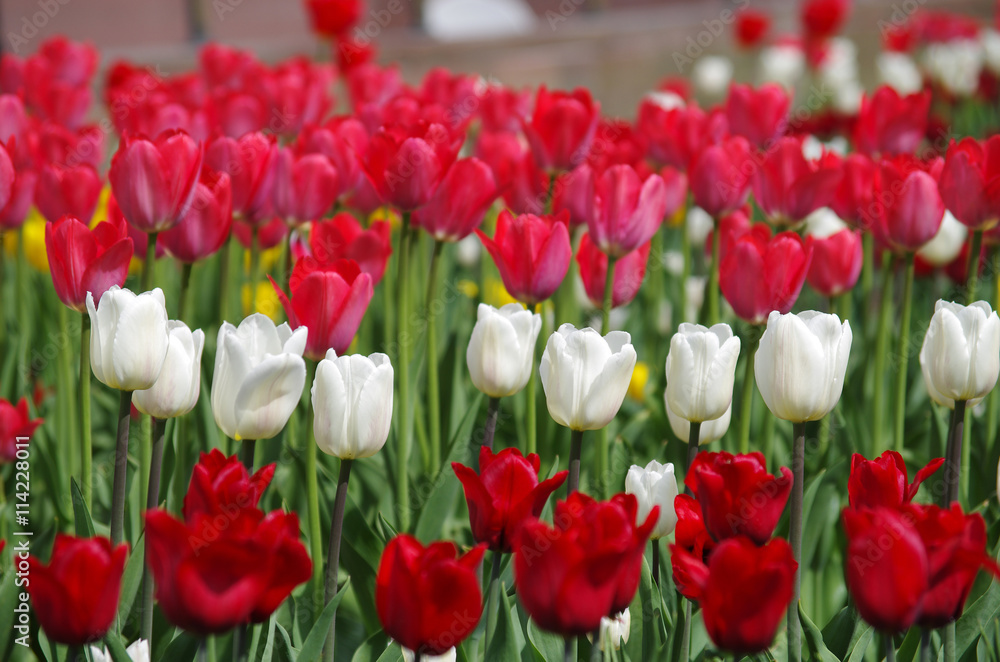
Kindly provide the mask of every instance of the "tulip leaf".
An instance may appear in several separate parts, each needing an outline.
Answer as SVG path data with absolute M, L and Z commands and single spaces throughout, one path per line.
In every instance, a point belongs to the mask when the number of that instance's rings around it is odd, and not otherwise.
M 131 658 L 118 637 L 110 633 L 103 639 L 106 646 L 112 662 L 132 662 Z
M 493 634 L 493 640 L 488 643 L 485 659 L 492 660 L 515 660 L 519 658 L 520 653 L 510 616 L 510 605 L 506 590 L 502 584 L 498 584 L 498 612 L 496 618 L 496 624 Z
M 370 636 L 358 649 L 354 654 L 352 658 L 352 662 L 377 662 L 378 658 L 384 653 L 388 645 L 388 638 L 384 631 L 380 629 Z
M 897 662 L 912 662 L 915 658 L 919 648 L 921 636 L 921 629 L 916 627 L 911 627 L 908 631 L 896 652 L 896 656 Z
M 95 537 L 95 530 L 91 516 L 83 497 L 81 490 L 75 479 L 71 477 L 71 491 L 74 514 L 75 530 L 77 536 L 87 538 Z
M 122 576 L 118 612 L 119 620 L 124 623 L 128 622 L 130 614 L 142 582 L 144 563 L 144 545 L 145 541 L 143 536 L 131 551 Z
M 13 631 L 17 598 L 17 591 L 14 584 L 15 572 L 13 567 L 4 573 L 2 583 L 0 583 L 0 620 L 0 656 L 6 655 L 11 635 Z
M 844 660 L 864 630 L 865 626 L 852 607 L 846 606 L 837 613 L 822 630 L 825 645 L 831 650 L 838 659 Z
M 849 656 L 846 658 L 847 662 L 862 662 L 865 658 L 867 651 L 873 640 L 875 632 L 871 626 L 867 626 L 858 638 L 849 652 Z
M 269 619 L 266 640 L 259 656 L 254 658 L 260 660 L 260 662 L 272 662 L 274 655 L 275 642 L 276 624 L 276 617 L 273 612 Z
M 329 629 L 334 620 L 337 607 L 343 599 L 350 585 L 350 577 L 334 597 L 329 602 L 316 620 L 305 640 L 297 658 L 297 662 L 316 662 L 320 659 Z
M 800 603 L 798 609 L 800 622 L 802 627 L 803 641 L 808 657 L 803 656 L 804 659 L 815 660 L 819 662 L 839 662 L 839 658 L 830 651 L 825 644 L 820 630 L 805 613 Z
M 651 660 L 655 658 L 657 640 L 655 630 L 655 614 L 657 602 L 653 598 L 654 589 L 649 564 L 644 556 L 642 563 L 640 581 L 638 590 L 629 607 L 631 616 L 634 620 L 628 641 L 625 645 L 625 650 L 631 659 L 638 660 Z M 658 544 L 659 540 L 652 543 Z
M 171 641 L 159 659 L 160 662 L 172 662 L 176 660 L 193 660 L 201 642 L 201 638 L 186 632 L 179 631 L 179 634 Z
M 538 629 L 533 620 L 529 619 L 527 629 L 528 639 L 538 656 L 545 662 L 560 662 L 564 661 L 565 643 L 563 637 L 555 634 Z M 575 651 L 576 649 L 575 641 L 573 645 Z M 572 658 L 576 659 L 575 652 Z
M 275 638 L 274 652 L 273 659 L 277 662 L 295 662 L 295 654 L 289 634 L 280 623 L 275 620 L 275 626 L 277 634 Z
M 388 647 L 377 660 L 376 662 L 399 662 L 404 659 L 403 657 L 401 648 L 398 644 L 394 643 Z
M 957 620 L 956 625 L 955 645 L 956 659 L 961 659 L 980 635 L 981 628 L 1000 616 L 1000 582 L 993 580 L 987 591 L 965 610 L 964 614 Z

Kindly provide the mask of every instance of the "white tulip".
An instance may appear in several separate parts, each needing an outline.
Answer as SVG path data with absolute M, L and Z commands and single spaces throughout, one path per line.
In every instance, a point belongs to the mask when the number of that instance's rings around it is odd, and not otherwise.
M 151 659 L 148 640 L 138 639 L 126 648 L 126 652 L 129 658 L 133 662 L 150 662 Z M 90 651 L 93 662 L 112 662 L 112 658 L 106 648 L 102 649 L 91 645 Z
M 475 387 L 491 398 L 499 398 L 512 395 L 524 388 L 531 376 L 536 342 L 541 326 L 541 316 L 525 309 L 522 305 L 515 303 L 505 305 L 499 309 L 480 303 L 478 309 L 478 318 L 472 332 L 467 350 L 466 360 L 471 379 Z
M 625 480 L 625 492 L 634 495 L 638 501 L 637 526 L 645 522 L 654 506 L 659 506 L 659 515 L 650 537 L 655 540 L 668 536 L 675 530 L 677 519 L 674 507 L 674 499 L 679 493 L 672 463 L 662 464 L 654 460 L 648 463 L 645 468 L 638 465 L 631 465 Z
M 661 109 L 667 111 L 679 108 L 683 108 L 687 105 L 685 100 L 679 95 L 673 92 L 657 90 L 649 92 L 645 95 L 645 99 L 656 105 Z
M 167 354 L 160 375 L 152 387 L 148 389 L 134 391 L 132 401 L 136 408 L 144 414 L 163 419 L 181 416 L 191 411 L 196 404 L 200 393 L 201 369 L 201 358 L 204 345 L 204 333 L 200 328 L 192 332 L 182 321 L 169 320 L 168 325 L 169 338 Z
M 709 234 L 714 229 L 714 221 L 711 215 L 702 208 L 695 206 L 689 208 L 686 217 L 686 224 L 688 240 L 692 246 L 700 247 L 705 245 Z
M 384 446 L 391 426 L 393 402 L 393 369 L 387 354 L 375 353 L 368 357 L 360 355 L 337 356 L 332 348 L 318 365 L 312 388 L 312 401 L 314 412 L 314 433 L 318 447 L 325 453 L 344 459 L 357 459 L 372 456 Z
M 972 39 L 961 39 L 942 43 L 934 43 L 927 45 L 924 51 L 923 63 L 929 77 L 941 85 L 945 90 L 958 97 L 971 97 L 979 87 L 980 75 L 984 62 L 984 51 L 979 41 Z
M 716 419 L 722 416 L 731 403 L 737 362 L 740 352 L 740 339 L 734 335 L 729 325 L 722 323 L 709 328 L 696 324 L 682 323 L 672 338 L 665 366 L 667 380 L 666 397 L 672 410 L 686 420 L 700 422 Z
M 441 655 L 437 656 L 429 655 L 421 655 L 421 662 L 456 662 L 457 658 L 457 652 L 455 647 L 453 647 Z M 415 658 L 414 652 L 404 647 L 401 647 L 404 662 L 414 662 Z
M 168 349 L 168 322 L 163 293 L 159 288 L 137 295 L 129 290 L 113 286 L 101 296 L 99 304 L 95 309 L 92 293 L 88 292 L 86 302 L 92 329 L 90 349 L 92 370 L 96 378 L 109 387 L 123 391 L 133 391 L 151 388 L 161 372 Z
M 891 87 L 900 95 L 909 95 L 920 91 L 923 86 L 923 77 L 917 65 L 911 57 L 904 53 L 886 51 L 878 55 L 876 61 L 876 68 L 878 69 L 880 82 Z
M 703 55 L 692 66 L 691 77 L 696 90 L 705 97 L 716 98 L 721 98 L 727 93 L 733 76 L 733 64 L 727 57 L 720 55 Z
M 801 47 L 793 44 L 779 44 L 763 48 L 760 53 L 758 65 L 758 77 L 762 83 L 775 82 L 788 90 L 792 90 L 805 72 L 805 56 Z
M 725 413 L 719 418 L 702 422 L 699 431 L 699 447 L 722 438 L 728 430 L 731 422 L 732 405 L 730 404 Z M 676 437 L 684 443 L 688 443 L 690 435 L 690 422 L 673 412 L 664 392 L 665 408 L 670 426 Z
M 936 304 L 919 356 L 924 381 L 931 398 L 938 403 L 953 409 L 956 400 L 966 400 L 971 407 L 979 403 L 996 385 L 1000 371 L 1000 319 L 987 302 L 980 300 L 967 306 L 940 300 Z
M 818 239 L 827 238 L 849 227 L 833 210 L 828 207 L 823 207 L 814 211 L 807 216 L 805 220 L 805 234 Z
M 833 37 L 826 42 L 824 56 L 818 66 L 818 77 L 820 82 L 831 88 L 837 89 L 845 85 L 857 82 L 859 73 L 858 69 L 857 50 L 855 44 L 850 39 L 842 37 Z
M 612 649 L 619 650 L 622 644 L 627 643 L 629 639 L 631 619 L 629 610 L 627 607 L 624 611 L 617 614 L 613 618 L 605 617 L 601 617 L 600 630 L 600 639 L 597 647 L 602 651 L 607 651 L 609 642 Z M 593 634 L 587 633 L 588 640 L 592 640 Z
M 951 212 L 946 210 L 942 223 L 938 231 L 931 240 L 917 251 L 917 255 L 934 266 L 938 267 L 946 265 L 953 261 L 961 252 L 968 234 L 968 228 L 964 224 L 957 220 Z
M 992 29 L 984 29 L 980 34 L 980 43 L 982 47 L 984 58 L 984 64 L 992 73 L 996 74 L 1000 73 L 1000 33 Z
M 849 322 L 840 320 L 836 315 L 807 311 L 797 314 L 783 314 L 773 311 L 770 315 L 755 358 L 754 370 L 758 389 L 771 412 L 780 419 L 796 422 L 815 421 L 826 415 L 835 407 L 841 396 L 852 340 L 852 334 Z
M 600 429 L 607 425 L 617 413 L 625 397 L 637 357 L 627 332 L 613 331 L 603 337 L 592 328 L 577 329 L 571 324 L 563 324 L 548 340 L 539 365 L 539 372 L 546 398 L 549 413 L 556 422 L 577 431 Z
M 211 395 L 211 403 L 216 423 L 228 437 L 238 440 L 270 439 L 279 433 L 300 400 L 305 381 L 305 363 L 302 357 L 309 329 L 301 325 L 294 332 L 284 323 L 276 327 L 271 319 L 261 314 L 253 314 L 243 320 L 237 328 L 225 321 L 219 331 Z

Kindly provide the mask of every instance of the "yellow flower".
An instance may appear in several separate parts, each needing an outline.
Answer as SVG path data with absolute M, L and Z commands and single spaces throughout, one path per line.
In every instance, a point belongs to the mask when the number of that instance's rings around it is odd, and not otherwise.
M 282 244 L 278 244 L 277 246 L 264 250 L 260 254 L 260 267 L 262 274 L 268 272 L 278 263 L 282 256 L 283 248 Z M 244 270 L 248 275 L 250 271 L 250 250 L 244 250 Z
M 457 289 L 470 299 L 476 299 L 479 294 L 479 286 L 474 282 L 467 279 L 463 279 L 458 282 Z
M 672 215 L 667 218 L 667 224 L 671 227 L 680 227 L 686 215 L 688 210 L 686 205 L 681 205 Z
M 401 217 L 398 212 L 388 207 L 383 206 L 378 208 L 370 214 L 367 220 L 369 226 L 376 221 L 389 221 L 391 231 L 397 231 L 401 226 Z
M 45 235 L 46 221 L 33 206 L 20 231 L 24 233 L 24 248 L 27 261 L 30 266 L 39 271 L 47 273 L 49 268 L 45 243 Z M 17 255 L 18 245 L 18 231 L 8 231 L 3 233 L 3 246 L 6 254 L 13 257 Z
M 251 290 L 249 284 L 243 285 L 241 299 L 244 312 L 249 315 L 247 311 L 261 313 L 267 316 L 277 323 L 280 320 L 284 313 L 280 302 L 272 286 L 268 280 L 257 284 L 255 299 L 253 303 L 253 310 L 251 311 L 251 307 L 250 294 Z
M 92 229 L 101 222 L 108 220 L 108 205 L 111 194 L 110 185 L 105 185 L 102 189 L 93 215 L 88 226 Z
M 487 277 L 483 290 L 483 301 L 492 306 L 499 308 L 509 303 L 520 303 L 514 298 L 513 298 L 505 288 L 501 280 L 491 277 Z
M 644 393 L 649 377 L 649 367 L 647 363 L 638 360 L 633 371 L 627 392 L 628 396 L 638 402 L 642 402 L 644 398 Z

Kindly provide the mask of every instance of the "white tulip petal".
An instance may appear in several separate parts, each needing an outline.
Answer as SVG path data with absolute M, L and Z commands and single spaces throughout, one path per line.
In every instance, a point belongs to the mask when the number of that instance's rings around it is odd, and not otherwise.
M 239 439 L 270 439 L 278 434 L 299 402 L 304 386 L 306 374 L 305 363 L 301 357 L 290 354 L 281 354 L 267 357 L 251 370 L 237 392 L 235 403 L 235 415 L 237 423 L 237 434 Z

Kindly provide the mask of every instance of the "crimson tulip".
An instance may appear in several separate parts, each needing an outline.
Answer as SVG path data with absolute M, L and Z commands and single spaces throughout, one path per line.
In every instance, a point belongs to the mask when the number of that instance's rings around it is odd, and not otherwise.
M 898 251 L 915 251 L 931 240 L 937 233 L 943 221 L 945 208 L 938 190 L 936 173 L 941 163 L 924 163 L 910 156 L 902 156 L 891 160 L 883 160 L 875 181 L 875 191 L 871 208 L 877 221 L 875 228 L 876 236 Z
M 329 211 L 339 194 L 340 179 L 332 163 L 326 156 L 319 154 L 310 154 L 298 155 L 290 148 L 279 148 L 274 164 L 274 178 L 271 203 L 275 214 L 285 219 L 290 225 L 295 226 L 323 216 Z
M 750 187 L 750 175 L 753 170 L 753 164 L 749 144 L 745 138 L 738 136 L 733 136 L 715 145 L 708 146 L 694 157 L 688 171 L 689 185 L 696 205 L 715 218 L 723 216 L 741 207 L 746 201 Z
M 572 92 L 550 91 L 543 84 L 537 91 L 532 119 L 523 122 L 524 133 L 528 140 L 537 165 L 544 170 L 569 170 L 583 162 L 591 146 L 600 116 L 600 104 L 594 100 L 587 88 L 576 88 Z
M 112 285 L 123 286 L 127 276 L 129 264 L 133 254 L 133 243 L 124 230 L 109 222 L 101 222 L 91 231 L 87 225 L 72 217 L 65 217 L 46 225 L 45 239 L 47 256 L 56 293 L 63 304 L 76 311 L 85 312 L 88 291 L 98 300 Z
M 122 576 L 128 554 L 128 546 L 124 544 L 112 548 L 110 540 L 104 537 L 82 538 L 57 533 L 48 565 L 33 556 L 28 557 L 30 582 L 25 582 L 38 623 L 50 641 L 71 646 L 79 646 L 102 639 L 116 619 Z
M 44 122 L 36 127 L 35 136 L 25 138 L 26 146 L 35 151 L 34 157 L 38 163 L 47 163 L 60 164 L 72 167 L 87 162 L 99 171 L 104 165 L 106 131 L 95 125 L 81 127 L 75 130 L 71 130 L 61 125 L 49 122 Z
M 188 489 L 184 497 L 182 511 L 185 522 L 198 529 L 202 523 L 213 527 L 212 521 L 220 515 L 234 522 L 240 520 L 244 512 L 252 515 L 252 511 L 257 508 L 260 499 L 273 478 L 276 468 L 274 463 L 266 465 L 251 475 L 237 456 L 226 456 L 217 448 L 207 453 L 202 452 L 197 463 L 193 469 Z
M 329 159 L 337 173 L 340 195 L 353 192 L 364 176 L 358 154 L 364 154 L 367 149 L 369 135 L 361 122 L 352 117 L 339 117 L 331 120 L 321 127 L 306 126 L 298 140 L 298 148 L 305 154 L 322 154 Z
M 414 225 L 421 227 L 437 240 L 453 242 L 464 238 L 480 225 L 485 214 L 499 193 L 490 166 L 476 158 L 467 158 L 455 162 L 448 171 L 427 204 L 415 211 L 412 218 Z
M 628 304 L 636 297 L 645 275 L 651 245 L 648 241 L 640 247 L 616 260 L 612 293 L 612 308 L 619 307 Z M 582 282 L 588 298 L 596 308 L 600 308 L 603 304 L 609 257 L 590 239 L 590 233 L 585 233 L 582 238 L 576 256 Z
M 531 158 L 517 133 L 511 132 L 492 132 L 484 131 L 477 137 L 475 152 L 475 156 L 489 166 L 493 174 L 497 188 L 504 193 L 510 207 L 510 190 L 513 185 L 518 170 L 522 169 L 522 163 L 525 158 Z M 545 184 L 538 193 L 544 196 L 548 181 L 546 177 Z
M 739 317 L 753 324 L 762 324 L 772 310 L 787 314 L 795 304 L 809 269 L 813 254 L 812 241 L 809 237 L 804 241 L 794 232 L 783 232 L 769 238 L 769 230 L 759 231 L 754 230 L 736 239 L 722 256 L 720 263 L 720 290 Z
M 516 132 L 520 130 L 522 123 L 528 116 L 531 104 L 531 93 L 529 89 L 517 90 L 498 84 L 490 84 L 481 95 L 478 111 L 483 133 L 510 132 Z
M 753 145 L 762 149 L 767 148 L 785 133 L 788 124 L 791 99 L 783 87 L 775 83 L 767 83 L 756 89 L 746 84 L 735 84 L 731 86 L 726 102 L 726 112 L 729 130 L 732 135 L 743 136 Z
M 849 12 L 851 0 L 808 0 L 802 6 L 801 17 L 806 39 L 810 42 L 823 41 L 835 36 L 840 30 L 844 23 Z
M 767 472 L 766 462 L 761 452 L 734 455 L 724 452 L 702 452 L 697 455 L 685 478 L 685 484 L 696 496 L 701 506 L 706 528 L 718 542 L 743 534 L 759 545 L 763 545 L 769 540 L 780 518 L 791 491 L 793 481 L 792 472 L 786 467 L 781 468 L 781 476 L 777 477 Z
M 705 526 L 701 506 L 695 498 L 686 494 L 679 494 L 674 501 L 674 509 L 678 519 L 675 529 L 675 543 L 670 546 L 673 582 L 683 596 L 693 600 L 700 600 L 707 575 L 707 560 L 716 543 Z
M 426 124 L 422 122 L 411 128 L 400 125 L 384 125 L 371 137 L 364 162 L 365 171 L 383 201 L 403 211 L 410 211 L 428 202 L 456 158 L 461 141 L 440 124 Z
M 476 627 L 482 614 L 482 597 L 477 573 L 486 549 L 485 543 L 460 556 L 453 542 L 436 542 L 424 547 L 413 535 L 401 534 L 389 541 L 382 555 L 376 578 L 375 599 L 378 616 L 387 634 L 403 646 L 421 655 L 439 655 L 463 641 Z
M 588 152 L 586 160 L 598 173 L 602 173 L 612 166 L 625 165 L 633 167 L 645 177 L 649 169 L 645 161 L 648 151 L 648 140 L 643 132 L 628 121 L 619 119 L 600 119 L 593 142 Z
M 519 530 L 526 519 L 539 516 L 548 498 L 566 479 L 568 471 L 559 472 L 549 479 L 539 482 L 538 475 L 540 460 L 537 454 L 529 454 L 525 458 L 518 449 L 508 448 L 494 454 L 491 448 L 482 445 L 479 460 L 479 472 L 456 462 L 451 463 L 453 470 L 462 483 L 466 497 L 474 539 L 478 542 L 487 544 L 494 552 L 510 553 Z
M 322 263 L 328 263 L 339 259 L 356 260 L 361 271 L 371 276 L 373 286 L 382 280 L 391 251 L 391 229 L 389 223 L 384 221 L 374 221 L 366 231 L 350 213 L 341 212 L 331 219 L 317 222 L 312 225 L 309 238 L 310 257 Z
M 267 127 L 274 133 L 290 137 L 298 134 L 305 125 L 321 123 L 331 109 L 333 100 L 330 93 L 334 77 L 332 65 L 325 63 L 317 63 L 304 56 L 295 56 L 278 64 L 272 68 L 263 70 L 260 82 L 268 103 L 270 120 Z
M 569 171 L 559 175 L 552 196 L 552 208 L 555 213 L 565 210 L 569 213 L 570 226 L 586 225 L 597 224 L 596 200 L 597 174 L 591 164 L 585 163 Z
M 960 221 L 972 229 L 985 229 L 994 224 L 1000 216 L 1000 136 L 993 136 L 981 143 L 972 138 L 965 138 L 957 143 L 953 142 L 948 148 L 938 183 L 941 198 L 946 208 Z
M 6 207 L 11 197 L 15 178 L 15 172 L 12 160 L 5 146 L 0 143 L 0 208 Z
M 238 139 L 218 137 L 208 143 L 205 152 L 205 165 L 213 171 L 227 174 L 230 178 L 233 211 L 241 219 L 254 225 L 261 225 L 272 220 L 272 213 L 270 204 L 274 182 L 274 166 L 277 156 L 276 138 L 259 132 L 245 134 Z
M 256 226 L 240 219 L 234 219 L 232 227 L 232 233 L 244 248 L 251 249 L 253 234 L 256 231 L 258 246 L 262 251 L 275 247 L 281 243 L 290 230 L 281 218 L 275 217 Z
M 289 280 L 290 297 L 268 276 L 282 305 L 293 329 L 303 326 L 309 329 L 304 356 L 318 361 L 324 358 L 328 349 L 334 349 L 339 356 L 348 350 L 373 295 L 372 276 L 362 272 L 356 261 L 340 259 L 325 263 L 314 260 L 304 260 L 296 263 Z
M 15 230 L 21 227 L 28 215 L 35 196 L 37 177 L 35 171 L 24 169 L 15 172 L 10 194 L 5 206 L 0 206 L 0 230 Z
M 305 0 L 305 5 L 313 29 L 317 34 L 329 38 L 339 38 L 349 31 L 359 19 L 365 8 L 365 3 L 361 0 Z
M 841 177 L 841 171 L 834 159 L 824 157 L 817 160 L 807 159 L 803 154 L 801 137 L 783 137 L 765 153 L 751 180 L 755 200 L 767 216 L 769 222 L 779 225 L 796 225 L 817 209 L 828 206 L 832 201 Z
M 205 169 L 196 188 L 194 199 L 190 208 L 177 225 L 159 235 L 158 242 L 171 255 L 184 263 L 190 264 L 214 254 L 219 251 L 229 238 L 232 225 L 232 196 L 229 176 L 224 173 L 214 173 Z
M 735 33 L 737 45 L 745 50 L 755 48 L 762 44 L 766 37 L 771 23 L 770 17 L 767 13 L 747 7 L 736 14 Z
M 571 248 L 568 230 L 568 216 L 566 212 L 556 215 L 537 216 L 530 214 L 515 216 L 504 209 L 498 216 L 495 236 L 491 239 L 477 228 L 476 233 L 494 260 L 506 289 L 515 299 L 529 305 L 534 305 L 550 297 L 560 285 L 567 272 L 571 255 Z
M 658 163 L 687 171 L 691 163 L 705 147 L 721 142 L 728 130 L 726 115 L 720 111 L 707 112 L 693 104 L 665 107 L 655 94 L 646 96 L 639 107 L 637 129 L 643 133 L 648 141 L 650 156 Z
M 863 260 L 862 238 L 859 231 L 846 228 L 827 237 L 820 237 L 813 235 L 813 257 L 807 275 L 807 281 L 814 290 L 825 297 L 837 296 L 853 288 L 860 276 Z
M 71 216 L 89 222 L 96 208 L 103 184 L 101 179 L 94 167 L 88 164 L 82 164 L 72 168 L 54 165 L 46 165 L 40 170 L 35 195 L 35 203 L 41 213 L 50 223 L 64 216 Z
M 854 128 L 853 140 L 857 151 L 867 155 L 883 154 L 888 155 L 914 153 L 926 132 L 931 98 L 929 92 L 920 92 L 909 95 L 901 95 L 890 86 L 881 86 L 871 95 L 865 95 Z
M 16 406 L 6 399 L 0 398 L 0 464 L 14 462 L 17 458 L 17 444 L 26 441 L 43 422 L 41 418 L 35 419 L 30 418 L 27 398 L 22 397 Z
M 851 468 L 848 484 L 849 505 L 853 508 L 874 508 L 879 507 L 898 508 L 912 501 L 923 481 L 938 470 L 944 462 L 944 458 L 936 458 L 918 471 L 913 482 L 908 484 L 908 473 L 902 457 L 897 451 L 887 450 L 874 460 L 868 460 L 856 452 L 852 457 Z
M 832 198 L 830 206 L 839 218 L 851 225 L 860 229 L 870 229 L 871 223 L 870 207 L 873 196 L 873 184 L 878 166 L 867 156 L 860 153 L 853 153 L 840 160 L 841 177 L 835 193 Z
M 667 204 L 667 188 L 662 178 L 654 173 L 643 182 L 632 167 L 625 165 L 616 165 L 604 172 L 597 180 L 595 186 L 595 212 L 588 223 L 588 229 L 594 243 L 604 252 L 610 256 L 618 258 L 634 251 L 649 241 L 658 230 L 665 215 Z
M 194 197 L 201 169 L 203 157 L 201 146 L 183 131 L 166 131 L 153 140 L 125 137 L 112 160 L 109 175 L 112 192 L 124 216 L 130 225 L 147 233 L 164 231 L 177 224 L 188 210 Z

